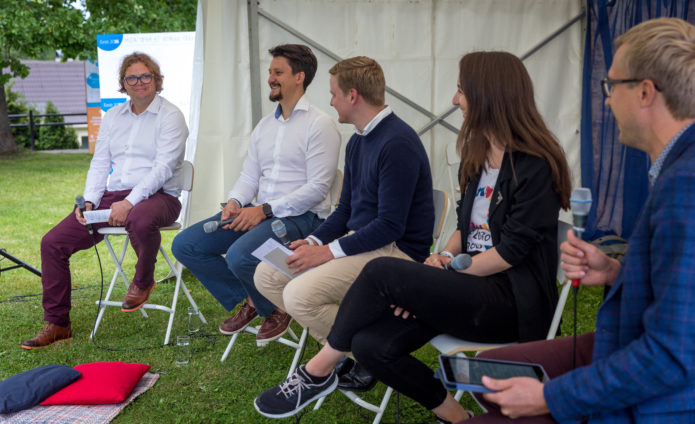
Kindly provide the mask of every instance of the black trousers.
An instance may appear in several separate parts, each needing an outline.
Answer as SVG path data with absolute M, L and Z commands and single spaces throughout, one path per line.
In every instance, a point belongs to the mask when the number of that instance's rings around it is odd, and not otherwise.
M 430 368 L 413 357 L 411 353 L 425 344 L 434 336 L 444 333 L 470 341 L 500 343 L 518 341 L 518 332 L 515 302 L 506 273 L 501 273 L 486 277 L 477 277 L 439 269 L 422 264 L 395 258 L 377 258 L 368 263 L 350 288 L 342 302 L 335 322 L 328 337 L 329 344 L 335 349 L 352 352 L 357 360 L 384 383 L 415 400 L 430 410 L 438 406 L 445 400 L 446 391 L 439 380 L 435 379 Z M 406 320 L 395 316 L 390 305 L 401 306 L 413 315 Z

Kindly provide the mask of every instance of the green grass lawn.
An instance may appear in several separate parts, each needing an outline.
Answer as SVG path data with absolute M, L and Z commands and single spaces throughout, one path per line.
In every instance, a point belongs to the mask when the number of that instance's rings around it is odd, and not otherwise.
M 138 313 L 123 314 L 116 308 L 108 308 L 97 337 L 98 348 L 89 338 L 96 312 L 95 300 L 99 298 L 101 281 L 99 266 L 93 249 L 75 254 L 71 260 L 73 284 L 71 317 L 74 339 L 42 350 L 28 351 L 20 348 L 21 341 L 32 337 L 43 327 L 40 278 L 21 268 L 0 273 L 0 380 L 29 369 L 48 364 L 66 364 L 72 366 L 82 363 L 100 361 L 144 362 L 162 375 L 156 385 L 134 401 L 115 419 L 114 423 L 263 423 L 275 421 L 260 416 L 251 404 L 255 396 L 285 378 L 293 353 L 290 348 L 276 342 L 259 349 L 252 334 L 241 334 L 225 363 L 220 360 L 229 338 L 218 333 L 216 328 L 229 315 L 190 273 L 185 272 L 184 280 L 208 321 L 201 334 L 192 340 L 194 351 L 189 365 L 178 367 L 174 364 L 174 347 L 167 346 L 143 350 L 138 349 L 162 345 L 168 315 L 152 310 L 147 321 Z M 91 156 L 87 154 L 22 153 L 16 156 L 0 157 L 0 248 L 40 270 L 40 240 L 43 235 L 73 209 L 75 196 L 81 194 Z M 311 410 L 301 419 L 301 423 L 369 423 L 374 416 L 337 393 L 331 396 L 319 411 Z M 579 333 L 594 329 L 596 312 L 601 296 L 601 290 L 583 288 L 580 294 Z M 402 395 L 400 401 L 400 423 L 434 422 L 433 415 Z M 168 303 L 173 295 L 173 280 L 159 283 L 152 296 L 153 303 Z M 108 286 L 114 267 L 105 246 L 102 242 L 98 247 L 104 272 L 104 283 Z M 436 351 L 428 345 L 415 354 L 434 368 L 436 361 Z M 175 319 L 173 335 L 184 334 L 186 329 L 185 313 L 178 312 Z M 396 422 L 396 401 L 394 397 L 382 422 Z M 569 335 L 572 311 L 571 298 L 566 308 L 563 332 Z M 366 396 L 371 401 L 379 400 L 386 387 L 381 384 Z M 123 269 L 132 275 L 135 259 L 130 249 Z M 159 259 L 155 278 L 163 278 L 168 270 L 165 262 Z M 304 361 L 318 350 L 317 343 L 310 338 Z M 478 410 L 468 395 L 461 400 L 467 408 Z M 173 234 L 164 234 L 162 244 L 170 248 Z M 122 283 L 113 299 L 121 300 L 125 293 Z M 179 312 L 188 306 L 184 296 L 179 296 Z M 0 269 L 14 265 L 8 260 L 0 261 Z M 294 417 L 280 421 L 295 422 Z M 300 328 L 294 323 L 295 331 L 299 334 Z

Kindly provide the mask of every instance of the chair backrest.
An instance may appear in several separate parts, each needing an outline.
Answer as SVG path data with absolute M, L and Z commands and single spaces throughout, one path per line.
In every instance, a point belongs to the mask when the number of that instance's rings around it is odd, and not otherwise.
M 459 156 L 456 150 L 456 142 L 452 142 L 446 145 L 445 153 L 447 165 L 447 172 L 450 184 L 450 188 L 452 195 L 455 195 L 456 193 L 461 191 L 460 185 L 458 182 L 458 170 L 460 162 Z
M 434 244 L 433 248 L 434 252 L 438 252 L 441 234 L 442 229 L 447 215 L 448 207 L 448 195 L 443 191 L 435 189 L 434 188 L 433 193 L 434 210 L 435 218 L 433 232 L 433 236 Z
M 566 302 L 571 284 L 565 278 L 564 271 L 562 270 L 560 256 L 560 247 L 561 243 L 567 240 L 567 233 L 573 226 L 563 221 L 558 221 L 557 247 L 558 251 L 558 261 L 556 278 L 558 282 L 562 287 L 555 310 L 553 318 L 546 338 L 549 340 L 555 338 Z
M 341 193 L 342 189 L 343 179 L 343 174 L 341 170 L 336 170 L 336 175 L 332 184 L 329 191 L 331 200 L 331 206 L 333 210 L 338 206 Z
M 185 159 L 182 163 L 182 190 L 187 191 L 191 191 L 193 186 L 194 172 L 194 167 L 192 163 Z

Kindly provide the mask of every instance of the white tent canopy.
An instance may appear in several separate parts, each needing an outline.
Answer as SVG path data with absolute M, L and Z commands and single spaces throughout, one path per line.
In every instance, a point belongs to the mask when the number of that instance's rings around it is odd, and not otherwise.
M 460 112 L 454 111 L 443 120 L 448 128 L 438 123 L 425 132 L 433 119 L 450 111 L 458 70 L 458 61 L 464 53 L 479 50 L 505 50 L 522 57 L 542 43 L 540 48 L 524 61 L 534 82 L 537 103 L 541 113 L 565 150 L 576 183 L 580 180 L 579 140 L 582 40 L 581 2 L 577 0 L 263 0 L 249 6 L 246 0 L 199 0 L 191 121 L 191 135 L 186 158 L 195 162 L 196 172 L 189 222 L 195 222 L 216 212 L 239 174 L 259 107 L 262 115 L 270 113 L 276 105 L 268 100 L 267 71 L 271 59 L 267 49 L 279 44 L 300 43 L 310 45 L 319 60 L 317 76 L 306 92 L 310 102 L 337 118 L 337 114 L 329 105 L 328 70 L 337 59 L 363 55 L 376 59 L 384 69 L 387 85 L 402 96 L 387 94 L 386 100 L 396 113 L 419 132 L 430 158 L 435 187 L 447 191 L 455 201 L 460 197 L 450 191 L 445 156 L 446 145 L 454 141 L 462 120 Z M 339 124 L 344 147 L 353 131 L 352 126 Z M 547 39 L 563 28 L 561 33 L 544 44 Z M 453 229 L 454 219 L 449 219 L 449 232 Z

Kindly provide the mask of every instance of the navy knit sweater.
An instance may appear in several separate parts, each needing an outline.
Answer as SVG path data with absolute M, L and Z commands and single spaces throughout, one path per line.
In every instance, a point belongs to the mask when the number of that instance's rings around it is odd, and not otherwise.
M 352 229 L 355 233 L 340 240 L 340 246 L 348 256 L 377 249 L 395 241 L 398 247 L 416 261 L 421 262 L 428 256 L 432 238 L 434 214 L 431 172 L 428 159 L 421 141 L 413 129 L 392 113 L 385 118 L 365 137 L 354 133 L 346 148 L 343 186 L 338 207 L 312 234 L 326 244 L 342 236 Z

